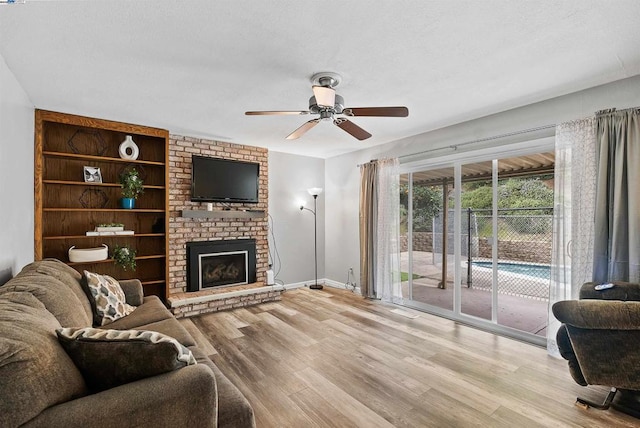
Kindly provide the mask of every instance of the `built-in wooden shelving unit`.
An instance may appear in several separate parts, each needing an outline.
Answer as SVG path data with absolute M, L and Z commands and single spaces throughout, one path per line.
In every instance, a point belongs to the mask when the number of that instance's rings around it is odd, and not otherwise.
M 166 300 L 168 296 L 168 235 L 165 230 L 169 215 L 168 192 L 168 130 L 40 110 L 36 110 L 35 154 L 35 260 L 52 257 L 60 259 L 79 271 L 88 270 L 110 275 L 117 279 L 139 278 L 142 282 L 145 294 L 155 294 Z M 128 245 L 137 251 L 135 271 L 125 271 L 114 264 L 112 259 L 85 263 L 71 263 L 68 259 L 68 247 L 86 248 L 97 247 L 104 243 L 111 249 L 116 245 Z M 122 172 L 134 166 L 144 181 L 144 194 L 137 199 L 135 209 L 127 210 L 119 207 L 121 192 L 118 178 Z M 126 229 L 135 231 L 134 235 L 85 236 L 85 232 L 93 230 L 99 223 L 123 223 Z M 127 134 L 131 136 L 141 152 L 137 160 L 121 159 L 118 149 Z M 83 166 L 100 167 L 102 183 L 84 182 Z

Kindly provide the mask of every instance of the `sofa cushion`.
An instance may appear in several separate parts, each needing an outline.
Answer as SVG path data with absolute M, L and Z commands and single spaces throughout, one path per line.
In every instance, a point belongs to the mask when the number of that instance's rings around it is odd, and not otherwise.
M 91 305 L 87 295 L 81 283 L 82 275 L 77 271 L 63 262 L 57 259 L 46 259 L 34 262 L 24 267 L 21 271 L 33 271 L 54 277 L 69 287 L 69 288 L 76 296 L 80 302 L 82 308 L 86 314 L 87 319 L 91 320 L 93 316 Z
M 0 294 L 8 292 L 28 292 L 42 302 L 48 311 L 53 314 L 60 324 L 64 327 L 83 327 L 91 325 L 91 319 L 84 310 L 81 302 L 73 291 L 64 283 L 54 276 L 38 272 L 37 267 L 32 264 L 22 271 L 11 280 L 0 288 Z
M 107 330 L 91 328 L 66 328 L 57 330 L 58 337 L 64 348 L 71 357 L 84 376 L 87 383 L 92 390 L 100 391 L 141 379 L 181 368 L 197 362 L 190 351 L 173 338 L 156 332 L 137 330 Z
M 132 313 L 136 308 L 126 303 L 126 298 L 124 293 L 117 280 L 107 275 L 102 275 L 90 272 L 85 270 L 84 273 L 87 287 L 90 294 L 90 300 L 94 309 L 94 325 L 104 326 Z
M 87 388 L 82 376 L 57 340 L 55 330 L 61 327 L 56 319 L 32 293 L 5 292 L 0 295 L 0 389 L 3 393 L 0 402 L 0 426 L 18 426 L 30 420 L 49 407 L 87 394 Z
M 187 347 L 197 345 L 189 332 L 182 325 L 178 320 L 172 317 L 171 318 L 136 327 L 136 329 L 158 332 L 174 338 L 183 345 Z
M 128 280 L 118 280 L 119 283 L 125 295 L 127 303 L 133 306 L 138 306 L 142 305 L 144 297 L 143 287 L 139 279 L 130 279 Z
M 159 321 L 174 318 L 170 311 L 167 309 L 157 296 L 149 296 L 145 297 L 142 305 L 138 307 L 134 312 L 127 316 L 119 319 L 108 325 L 108 328 L 121 330 L 134 329 L 141 329 L 140 326 L 150 324 Z

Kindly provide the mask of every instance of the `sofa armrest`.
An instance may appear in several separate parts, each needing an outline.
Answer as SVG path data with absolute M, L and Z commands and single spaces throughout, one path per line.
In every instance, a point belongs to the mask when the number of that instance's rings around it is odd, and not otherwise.
M 613 281 L 614 287 L 605 290 L 597 291 L 594 287 L 599 284 L 595 282 L 588 282 L 582 285 L 579 295 L 580 299 L 618 300 L 625 301 L 640 301 L 640 284 L 618 281 Z
M 99 426 L 105 428 L 120 428 L 124 426 L 148 426 L 156 428 L 183 426 L 217 427 L 217 390 L 214 375 L 210 368 L 204 365 L 197 364 L 164 374 L 144 379 L 70 401 L 49 408 L 23 426 L 30 427 L 62 427 Z
M 120 280 L 118 281 L 125 294 L 126 302 L 133 306 L 140 306 L 143 302 L 143 289 L 141 281 L 137 279 L 130 279 L 128 280 Z
M 568 334 L 566 325 L 564 324 L 560 326 L 556 335 L 556 341 L 560 354 L 568 363 L 570 373 L 575 382 L 583 386 L 587 386 L 588 384 L 584 377 L 580 367 L 571 342 Z
M 555 317 L 561 322 L 574 327 L 585 329 L 628 330 L 640 330 L 640 302 L 632 301 L 602 300 L 588 300 L 573 300 L 561 301 L 554 304 L 552 308 Z

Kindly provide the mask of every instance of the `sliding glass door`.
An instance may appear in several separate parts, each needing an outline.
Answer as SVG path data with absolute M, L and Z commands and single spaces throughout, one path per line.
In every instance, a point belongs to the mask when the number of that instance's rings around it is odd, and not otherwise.
M 486 155 L 484 160 L 455 159 L 432 166 L 408 167 L 401 179 L 402 248 L 401 252 L 403 293 L 407 305 L 490 329 L 502 331 L 509 335 L 542 344 L 545 334 L 550 280 L 549 276 L 554 156 L 552 151 L 534 152 L 529 148 L 510 156 Z

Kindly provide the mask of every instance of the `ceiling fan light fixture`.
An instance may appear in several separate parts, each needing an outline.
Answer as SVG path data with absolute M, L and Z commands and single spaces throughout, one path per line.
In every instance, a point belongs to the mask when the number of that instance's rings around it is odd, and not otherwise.
M 313 86 L 313 91 L 317 104 L 322 107 L 333 107 L 335 102 L 335 90 L 330 87 L 319 86 L 315 85 L 317 86 Z

